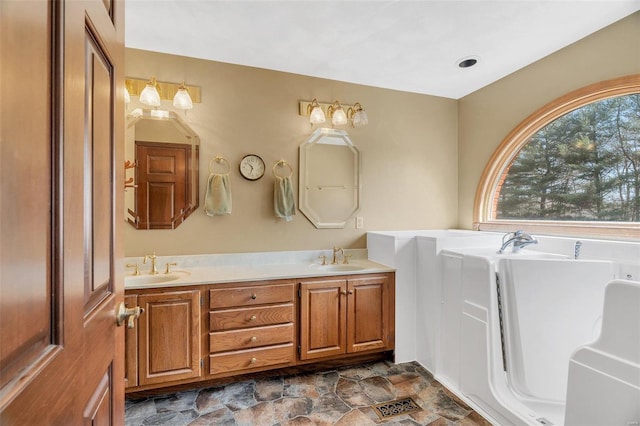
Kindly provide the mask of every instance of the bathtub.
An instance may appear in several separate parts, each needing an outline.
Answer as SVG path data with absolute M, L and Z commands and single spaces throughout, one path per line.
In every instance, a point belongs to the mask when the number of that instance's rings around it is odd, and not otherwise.
M 442 282 L 440 360 L 435 377 L 498 425 L 564 425 L 567 412 L 567 425 L 605 425 L 610 423 L 585 423 L 590 417 L 582 415 L 590 407 L 598 407 L 596 411 L 606 413 L 608 408 L 599 403 L 604 395 L 594 390 L 591 401 L 585 397 L 588 380 L 595 374 L 599 377 L 598 387 L 616 389 L 617 410 L 625 411 L 625 425 L 640 424 L 640 398 L 640 325 L 629 327 L 628 321 L 638 321 L 640 309 L 640 282 L 625 281 L 627 295 L 634 292 L 628 287 L 636 288 L 638 297 L 627 304 L 627 314 L 615 316 L 617 302 L 611 302 L 609 313 L 605 310 L 605 293 L 610 283 L 616 289 L 620 282 L 611 283 L 625 271 L 640 272 L 637 265 L 622 266 L 611 260 L 576 260 L 567 256 L 530 250 L 499 255 L 493 248 L 444 250 L 440 253 Z M 620 358 L 609 340 L 603 336 L 603 323 L 608 325 L 609 333 L 629 328 L 626 338 L 635 350 L 628 350 L 622 366 L 614 368 L 611 360 Z M 616 387 L 621 380 L 626 386 Z

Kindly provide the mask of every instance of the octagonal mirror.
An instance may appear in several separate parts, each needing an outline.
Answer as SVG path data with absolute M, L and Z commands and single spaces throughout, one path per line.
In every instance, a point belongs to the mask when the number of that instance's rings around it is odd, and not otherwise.
M 307 140 L 300 145 L 299 201 L 299 210 L 318 228 L 344 228 L 346 224 L 360 210 L 360 188 L 361 184 L 360 171 L 360 152 L 352 142 L 346 131 L 324 128 L 319 128 L 313 132 Z

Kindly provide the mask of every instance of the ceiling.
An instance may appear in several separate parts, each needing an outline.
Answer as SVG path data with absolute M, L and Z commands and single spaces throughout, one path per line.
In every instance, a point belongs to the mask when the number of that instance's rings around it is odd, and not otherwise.
M 125 13 L 127 47 L 281 71 L 384 88 L 459 99 L 640 9 L 640 0 L 412 0 L 296 0 L 126 0 Z M 478 58 L 476 66 L 464 69 L 457 66 L 460 60 L 469 57 Z

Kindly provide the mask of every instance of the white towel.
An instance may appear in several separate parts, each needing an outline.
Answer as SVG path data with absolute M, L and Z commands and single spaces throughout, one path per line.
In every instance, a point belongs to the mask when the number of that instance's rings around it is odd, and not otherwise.
M 231 214 L 232 208 L 232 201 L 230 183 L 228 174 L 217 174 L 211 173 L 209 177 L 206 190 L 204 207 L 205 211 L 208 216 L 225 215 Z
M 287 221 L 291 221 L 296 212 L 296 206 L 290 177 L 285 177 L 275 176 L 274 187 L 274 206 L 275 216 L 279 218 L 283 218 Z

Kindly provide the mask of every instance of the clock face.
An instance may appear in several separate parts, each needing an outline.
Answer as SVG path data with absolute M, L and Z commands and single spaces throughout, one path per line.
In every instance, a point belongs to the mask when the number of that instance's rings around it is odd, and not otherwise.
M 249 180 L 255 180 L 260 179 L 264 175 L 265 169 L 265 165 L 263 160 L 259 156 L 255 155 L 246 155 L 241 161 L 239 166 L 241 175 L 245 178 Z

